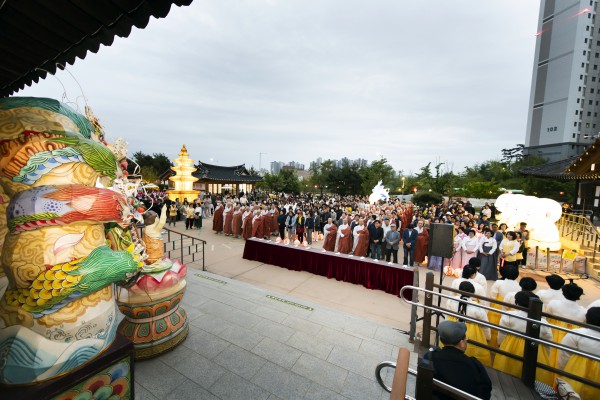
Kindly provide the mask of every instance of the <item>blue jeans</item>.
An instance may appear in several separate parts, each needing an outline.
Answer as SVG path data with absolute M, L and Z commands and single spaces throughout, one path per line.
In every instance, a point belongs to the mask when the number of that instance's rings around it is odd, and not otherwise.
M 371 246 L 371 257 L 374 259 L 381 259 L 381 243 L 372 243 Z

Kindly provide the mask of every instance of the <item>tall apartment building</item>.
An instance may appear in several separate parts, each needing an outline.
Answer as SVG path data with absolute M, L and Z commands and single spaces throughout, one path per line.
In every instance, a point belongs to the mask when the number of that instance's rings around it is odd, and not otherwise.
M 597 138 L 600 131 L 600 23 L 596 23 L 597 0 L 542 0 L 540 8 L 530 100 L 525 148 L 526 154 L 539 155 L 550 161 L 556 161 L 578 155 Z
M 279 173 L 284 165 L 284 163 L 280 161 L 274 161 L 270 163 L 270 166 L 271 174 L 279 174 Z

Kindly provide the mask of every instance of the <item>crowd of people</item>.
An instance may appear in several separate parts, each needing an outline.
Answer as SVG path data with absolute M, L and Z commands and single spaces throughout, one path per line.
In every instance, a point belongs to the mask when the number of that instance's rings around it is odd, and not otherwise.
M 476 304 L 489 304 L 471 297 L 469 293 L 502 301 L 527 308 L 532 298 L 542 300 L 546 313 L 595 326 L 600 326 L 600 299 L 586 309 L 578 303 L 584 291 L 575 283 L 566 283 L 559 275 L 549 275 L 546 279 L 549 287 L 537 290 L 537 282 L 528 276 L 518 280 L 521 267 L 525 266 L 529 233 L 525 221 L 510 231 L 505 224 L 497 224 L 494 204 L 485 204 L 477 214 L 471 203 L 458 201 L 418 208 L 413 203 L 392 199 L 371 205 L 366 197 L 352 196 L 275 195 L 252 193 L 233 196 L 204 193 L 192 202 L 168 202 L 169 222 L 185 221 L 186 229 L 202 229 L 202 219 L 212 217 L 212 229 L 215 233 L 240 238 L 262 238 L 312 246 L 319 242 L 328 251 L 386 260 L 395 264 L 399 262 L 398 250 L 402 248 L 402 263 L 409 266 L 422 265 L 460 277 L 452 282 L 452 287 L 462 291 L 462 295 L 447 301 L 445 308 L 465 316 L 525 333 L 524 311 L 507 309 L 508 315 L 485 311 Z M 521 363 L 477 346 L 467 346 L 466 338 L 518 355 L 523 353 L 523 339 L 514 335 L 506 335 L 454 317 L 465 329 L 453 327 L 451 336 L 441 353 L 429 355 L 437 360 L 463 360 L 455 351 L 463 352 L 468 359 L 517 376 L 521 373 Z M 570 334 L 556 329 L 542 328 L 540 337 L 600 356 L 597 344 L 600 337 L 598 330 L 566 325 L 550 318 L 548 322 L 574 330 Z M 568 371 L 580 376 L 589 377 L 588 365 L 583 357 L 540 347 L 538 362 Z M 432 223 L 452 224 L 455 229 L 452 258 L 428 257 L 429 229 Z M 482 374 L 480 366 L 467 361 L 481 381 L 473 386 L 483 399 L 491 388 Z M 554 375 L 538 368 L 538 379 L 552 385 Z M 461 388 L 460 382 L 454 382 L 446 370 L 446 379 Z M 598 338 L 597 340 L 581 337 L 578 333 Z M 594 388 L 578 386 L 584 392 Z

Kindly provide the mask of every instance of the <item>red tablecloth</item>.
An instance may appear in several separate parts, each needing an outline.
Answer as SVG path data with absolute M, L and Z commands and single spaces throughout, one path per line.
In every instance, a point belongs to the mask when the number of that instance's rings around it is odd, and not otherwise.
M 286 245 L 270 241 L 251 238 L 246 241 L 243 255 L 244 259 L 252 260 L 274 265 L 297 271 L 305 271 L 350 283 L 360 284 L 369 289 L 378 289 L 395 295 L 399 295 L 401 288 L 407 285 L 412 285 L 414 277 L 414 268 L 391 265 L 383 261 L 375 262 L 368 258 L 362 259 L 343 254 L 338 254 L 330 252 L 325 252 L 321 249 L 310 249 L 292 245 Z M 409 292 L 405 297 L 410 300 L 413 293 Z

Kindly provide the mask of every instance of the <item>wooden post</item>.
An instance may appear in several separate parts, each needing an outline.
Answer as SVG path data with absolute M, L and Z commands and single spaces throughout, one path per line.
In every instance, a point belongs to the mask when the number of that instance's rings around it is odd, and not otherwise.
M 524 357 L 521 379 L 526 386 L 533 388 L 536 375 L 537 359 L 539 347 L 538 343 L 527 339 L 525 341 L 523 357 Z M 541 320 L 542 308 L 542 302 L 538 299 L 534 298 L 530 298 L 529 308 L 527 317 L 539 321 Z M 539 339 L 541 325 L 538 323 L 527 321 L 526 334 L 529 338 Z
M 423 330 L 422 345 L 428 348 L 430 347 L 431 325 L 431 316 L 432 312 L 431 309 L 424 308 L 423 325 Z M 434 278 L 433 272 L 428 272 L 426 275 L 426 280 L 425 289 L 431 291 L 433 290 Z M 424 300 L 424 305 L 427 307 L 431 307 L 433 294 L 431 293 L 425 293 Z M 440 273 L 444 273 L 441 270 Z
M 404 348 L 400 348 L 398 354 L 396 366 L 393 379 L 392 388 L 389 399 L 392 400 L 404 400 L 406 393 L 407 378 L 410 358 L 410 353 L 408 349 Z
M 430 360 L 420 359 L 418 362 L 417 372 L 416 389 L 415 397 L 420 400 L 431 400 L 432 398 L 433 379 L 434 373 L 433 364 Z

